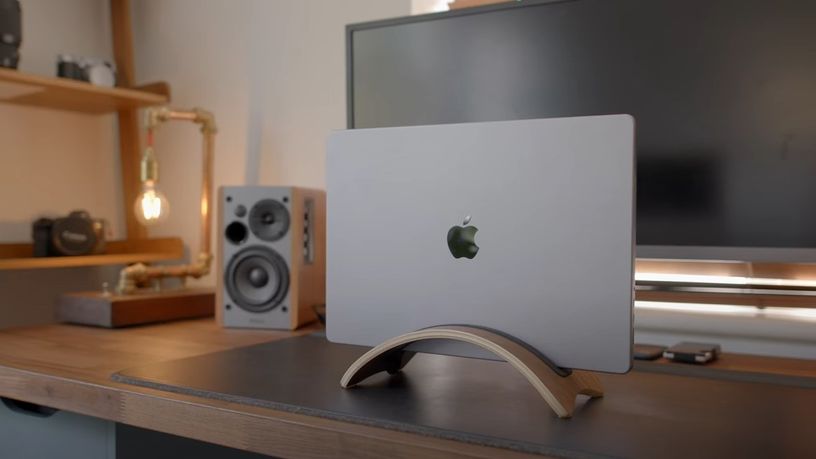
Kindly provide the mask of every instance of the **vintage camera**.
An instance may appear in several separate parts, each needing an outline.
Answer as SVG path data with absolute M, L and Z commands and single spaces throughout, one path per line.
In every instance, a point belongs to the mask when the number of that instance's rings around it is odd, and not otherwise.
M 89 82 L 97 86 L 114 87 L 116 83 L 116 68 L 114 64 L 103 59 L 97 58 L 76 58 L 67 54 L 60 54 L 57 59 L 57 77 L 66 78 Z
M 85 255 L 104 252 L 106 239 L 107 225 L 105 220 L 91 218 L 88 212 L 81 210 L 71 212 L 68 216 L 54 219 L 41 218 L 32 223 L 32 235 L 34 242 L 34 257 L 61 256 L 72 256 Z
M 21 9 L 19 0 L 0 0 L 0 67 L 3 67 L 16 69 L 19 61 L 19 49 L 22 41 L 21 18 Z

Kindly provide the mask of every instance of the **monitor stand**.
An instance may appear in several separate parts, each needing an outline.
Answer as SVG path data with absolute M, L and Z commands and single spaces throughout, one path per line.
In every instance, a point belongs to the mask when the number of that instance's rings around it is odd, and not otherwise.
M 411 344 L 420 341 L 434 339 L 447 339 L 470 343 L 489 351 L 506 361 L 520 372 L 535 388 L 557 415 L 561 418 L 570 418 L 574 412 L 576 395 L 583 394 L 594 398 L 603 396 L 603 389 L 597 377 L 591 372 L 559 368 L 543 355 L 527 344 L 515 338 L 494 330 L 482 327 L 466 325 L 444 325 L 422 329 L 392 338 L 371 349 L 351 364 L 341 379 L 341 387 L 346 388 L 352 387 L 378 372 L 386 371 L 391 374 L 399 372 L 413 357 L 414 353 L 404 349 Z

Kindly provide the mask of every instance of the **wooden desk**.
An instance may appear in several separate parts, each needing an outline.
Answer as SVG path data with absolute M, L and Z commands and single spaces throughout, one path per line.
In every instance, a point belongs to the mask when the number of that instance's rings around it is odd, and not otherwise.
M 215 352 L 289 337 L 295 333 L 220 329 L 209 319 L 116 330 L 63 325 L 14 329 L 0 332 L 0 395 L 117 422 L 254 452 L 284 457 L 388 457 L 529 457 L 522 453 L 469 444 L 267 409 L 163 392 L 115 383 L 109 379 L 112 373 L 135 366 Z M 717 365 L 732 370 L 760 371 L 816 377 L 816 361 L 725 355 Z M 314 330 L 308 329 L 296 333 L 306 333 Z
M 56 325 L 0 331 L 0 396 L 16 399 L 144 428 L 258 453 L 291 458 L 374 457 L 404 458 L 411 457 L 530 457 L 515 452 L 319 418 L 141 388 L 112 382 L 109 377 L 114 372 L 141 365 L 199 355 L 265 342 L 314 331 L 307 328 L 296 333 L 221 329 L 210 319 L 114 330 L 67 325 Z

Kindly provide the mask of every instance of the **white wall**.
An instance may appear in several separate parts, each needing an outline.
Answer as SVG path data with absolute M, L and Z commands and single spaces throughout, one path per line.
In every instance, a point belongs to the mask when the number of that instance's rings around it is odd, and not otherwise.
M 216 145 L 215 185 L 261 184 L 324 187 L 324 140 L 331 129 L 345 128 L 345 24 L 410 14 L 410 0 L 312 0 L 290 1 L 249 0 L 238 2 L 220 0 L 142 0 L 134 3 L 137 81 L 143 82 L 162 79 L 169 82 L 173 91 L 173 105 L 180 107 L 200 106 L 215 112 L 219 129 Z M 168 222 L 150 231 L 152 235 L 181 235 L 194 253 L 199 241 L 196 213 L 197 190 L 200 182 L 200 137 L 195 127 L 176 122 L 164 125 L 155 140 L 160 164 L 161 184 L 174 209 Z M 214 285 L 214 275 L 198 282 Z
M 123 217 L 120 201 L 121 192 L 118 174 L 118 152 L 114 116 L 91 116 L 65 112 L 0 104 L 0 131 L 3 137 L 0 152 L 0 193 L 0 242 L 30 242 L 30 223 L 39 216 L 64 214 L 73 209 L 83 208 L 95 215 L 108 219 L 116 236 L 122 236 Z M 56 54 L 65 53 L 111 58 L 111 45 L 108 0 L 22 0 L 23 24 L 20 71 L 51 76 L 56 74 Z M 86 268 L 69 270 L 0 271 L 0 327 L 53 321 L 54 301 L 62 291 L 96 289 L 102 280 L 116 274 L 109 269 Z
M 325 139 L 330 130 L 346 128 L 346 83 L 345 24 L 368 20 L 408 15 L 411 3 L 405 0 L 374 1 L 368 0 L 342 1 L 312 1 L 296 2 L 258 2 L 251 30 L 251 39 L 253 43 L 252 79 L 253 101 L 258 104 L 257 115 L 261 121 L 260 182 L 274 184 L 294 184 L 322 188 L 325 182 Z M 272 18 L 286 18 L 272 26 L 269 22 Z M 266 43 L 279 43 L 271 47 Z

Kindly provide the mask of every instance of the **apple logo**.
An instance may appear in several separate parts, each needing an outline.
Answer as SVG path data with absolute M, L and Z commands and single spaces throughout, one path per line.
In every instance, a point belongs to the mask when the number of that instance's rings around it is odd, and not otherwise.
M 448 232 L 447 237 L 448 247 L 454 258 L 463 258 L 473 259 L 479 251 L 479 247 L 475 244 L 475 236 L 478 230 L 475 226 L 452 226 Z M 471 220 L 471 216 L 467 215 L 463 221 L 463 225 L 467 225 Z

